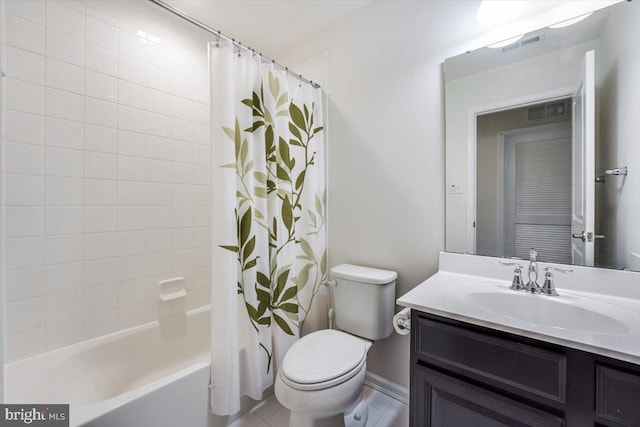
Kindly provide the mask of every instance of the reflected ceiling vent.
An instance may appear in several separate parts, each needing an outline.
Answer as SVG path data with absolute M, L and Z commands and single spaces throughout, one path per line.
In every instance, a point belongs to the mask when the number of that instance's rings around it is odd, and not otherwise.
M 562 100 L 546 104 L 533 106 L 528 108 L 528 121 L 564 116 L 568 114 L 568 100 Z
M 520 40 L 516 42 L 509 45 L 505 46 L 501 49 L 501 52 L 504 53 L 523 47 L 538 43 L 544 39 L 544 34 L 538 34 L 540 35 L 531 36 Z

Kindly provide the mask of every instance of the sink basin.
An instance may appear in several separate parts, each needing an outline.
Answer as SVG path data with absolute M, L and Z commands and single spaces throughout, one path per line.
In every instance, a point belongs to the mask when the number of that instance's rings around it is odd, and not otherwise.
M 640 365 L 640 290 L 637 273 L 622 271 L 585 268 L 575 265 L 573 275 L 560 278 L 558 296 L 546 296 L 510 290 L 511 274 L 498 267 L 495 258 L 447 253 L 440 253 L 440 271 L 398 299 L 398 304 L 429 315 L 442 317 L 541 341 L 565 346 L 626 361 Z
M 535 324 L 591 333 L 626 333 L 630 330 L 623 322 L 602 312 L 610 310 L 614 313 L 621 308 L 614 306 L 603 308 L 599 306 L 591 308 L 572 304 L 557 297 L 542 296 L 513 291 L 513 293 L 497 292 L 473 292 L 465 295 L 464 299 L 475 306 L 495 313 Z

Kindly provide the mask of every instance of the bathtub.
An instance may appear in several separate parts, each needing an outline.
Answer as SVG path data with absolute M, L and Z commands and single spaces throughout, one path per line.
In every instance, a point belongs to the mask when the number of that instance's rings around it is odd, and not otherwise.
M 208 393 L 210 358 L 210 308 L 204 307 L 184 314 L 101 337 L 6 365 L 6 403 L 70 403 L 70 425 L 92 427 L 130 427 L 163 426 L 223 427 L 234 421 L 237 417 L 219 417 L 211 414 Z M 252 408 L 253 401 L 246 401 L 241 414 Z

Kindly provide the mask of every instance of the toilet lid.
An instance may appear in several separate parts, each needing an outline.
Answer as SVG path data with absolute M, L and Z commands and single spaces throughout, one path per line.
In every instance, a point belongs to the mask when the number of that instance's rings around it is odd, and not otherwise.
M 366 356 L 367 349 L 364 341 L 341 331 L 328 329 L 315 332 L 302 338 L 292 345 L 285 355 L 282 365 L 282 374 L 290 380 L 299 384 L 311 384 L 325 382 L 344 375 L 356 368 Z

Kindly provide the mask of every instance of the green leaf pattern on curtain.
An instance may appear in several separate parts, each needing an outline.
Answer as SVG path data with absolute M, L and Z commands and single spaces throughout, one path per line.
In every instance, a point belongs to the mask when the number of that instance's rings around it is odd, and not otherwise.
M 268 71 L 268 76 L 258 89 L 240 102 L 246 108 L 251 109 L 253 122 L 240 124 L 238 117 L 231 127 L 222 127 L 229 143 L 234 144 L 236 162 L 219 167 L 235 169 L 238 184 L 235 213 L 237 232 L 237 245 L 218 245 L 236 254 L 241 278 L 236 284 L 238 297 L 243 298 L 247 314 L 255 331 L 259 333 L 261 328 L 278 328 L 287 335 L 297 335 L 311 309 L 315 297 L 326 278 L 327 268 L 327 256 L 324 247 L 321 253 L 315 252 L 309 239 L 319 238 L 326 219 L 326 192 L 312 195 L 312 206 L 303 206 L 303 197 L 308 170 L 315 167 L 316 146 L 323 143 L 323 125 L 314 120 L 314 105 L 297 104 L 282 87 L 277 76 Z M 266 169 L 259 170 L 249 154 L 251 148 L 247 134 L 265 135 L 251 140 L 264 144 Z M 267 231 L 269 263 L 260 263 L 255 251 L 260 235 Z M 295 269 L 292 264 L 280 265 L 280 255 L 283 250 L 295 250 L 295 259 L 304 262 Z M 271 369 L 273 353 L 271 345 L 261 342 L 260 346 L 267 358 L 267 372 Z M 252 303 L 244 296 L 250 291 L 255 294 L 257 303 Z M 301 291 L 309 286 L 313 287 L 306 298 L 301 297 Z M 282 119 L 287 119 L 287 129 L 280 129 Z M 306 221 L 304 228 L 299 225 Z M 262 265 L 269 267 L 261 270 Z

